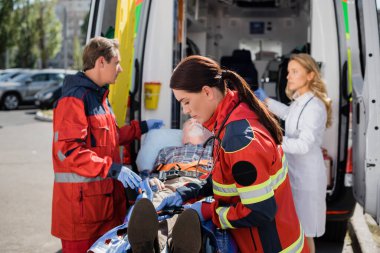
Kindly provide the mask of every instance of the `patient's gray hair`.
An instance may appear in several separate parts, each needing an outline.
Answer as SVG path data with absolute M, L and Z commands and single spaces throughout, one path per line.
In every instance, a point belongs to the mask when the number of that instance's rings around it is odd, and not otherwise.
M 191 118 L 185 122 L 183 126 L 183 143 L 191 143 L 195 145 L 199 144 L 203 144 L 212 134 L 209 130 L 205 128 L 198 122 L 195 119 Z

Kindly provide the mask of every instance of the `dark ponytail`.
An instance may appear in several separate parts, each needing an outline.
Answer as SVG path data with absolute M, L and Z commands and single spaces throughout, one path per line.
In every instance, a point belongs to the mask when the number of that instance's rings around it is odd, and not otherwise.
M 258 99 L 256 97 L 244 79 L 235 72 L 228 70 L 222 70 L 222 79 L 228 82 L 228 86 L 232 89 L 237 91 L 239 95 L 241 101 L 249 105 L 250 109 L 255 112 L 255 113 L 259 118 L 260 123 L 269 131 L 272 137 L 278 145 L 282 143 L 282 133 L 281 128 L 278 122 L 273 115 L 262 102 Z
M 261 124 L 268 130 L 275 142 L 279 145 L 282 141 L 282 133 L 278 122 L 261 101 L 257 99 L 243 78 L 233 71 L 227 70 L 222 70 L 218 63 L 211 59 L 203 56 L 193 55 L 184 59 L 179 63 L 174 71 L 170 81 L 170 88 L 196 93 L 201 91 L 204 86 L 216 87 L 218 89 L 224 94 L 227 86 L 238 92 L 240 100 L 249 105 L 250 109 L 257 115 Z

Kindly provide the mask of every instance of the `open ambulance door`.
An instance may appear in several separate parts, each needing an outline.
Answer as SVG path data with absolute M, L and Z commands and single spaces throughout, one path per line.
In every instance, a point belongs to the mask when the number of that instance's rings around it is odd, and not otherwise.
M 174 99 L 169 84 L 170 79 L 174 66 L 182 59 L 184 49 L 183 45 L 184 5 L 184 0 L 167 0 L 163 1 L 143 0 L 93 0 L 91 4 L 87 41 L 96 36 L 101 36 L 118 39 L 123 72 L 119 74 L 115 84 L 111 84 L 109 97 L 118 125 L 122 126 L 131 120 L 135 119 L 139 121 L 154 118 L 163 120 L 166 128 L 180 128 L 180 104 Z M 139 141 L 120 151 L 124 156 L 124 162 L 132 165 L 136 157 L 136 152 L 139 148 Z
M 183 27 L 184 23 L 183 17 L 184 13 L 184 4 L 182 0 L 175 0 L 155 1 L 151 0 L 151 5 L 149 13 L 146 20 L 146 32 L 143 45 L 143 51 L 141 67 L 140 80 L 136 85 L 140 90 L 140 98 L 139 111 L 141 112 L 140 119 L 158 118 L 163 120 L 166 128 L 180 128 L 180 108 L 179 104 L 175 99 L 171 91 L 169 83 L 174 68 L 183 57 L 183 35 L 184 31 Z M 151 84 L 159 84 L 159 92 L 151 92 L 148 86 Z M 156 102 L 153 105 L 149 102 Z
M 173 99 L 169 84 L 170 78 L 174 67 L 183 56 L 182 38 L 183 31 L 183 22 L 184 5 L 183 1 L 121 0 L 94 0 L 91 4 L 87 41 L 92 37 L 101 36 L 118 39 L 120 43 L 121 64 L 123 71 L 119 76 L 115 84 L 110 86 L 110 93 L 109 98 L 120 127 L 131 119 L 143 120 L 151 118 L 158 118 L 163 120 L 166 127 L 179 128 L 179 105 Z M 151 90 L 152 85 L 155 90 Z
M 379 224 L 380 220 L 380 118 L 380 59 L 378 15 L 377 12 L 380 6 L 376 6 L 376 1 L 355 0 L 357 1 L 347 1 L 349 10 L 351 17 L 350 22 L 357 20 L 357 24 L 350 23 L 351 27 L 357 27 L 359 32 L 357 34 L 358 38 L 357 42 L 353 41 L 352 50 L 352 99 L 353 119 L 352 123 L 353 133 L 352 137 L 353 151 L 353 190 L 355 198 L 363 207 L 365 211 L 376 219 Z M 356 18 L 352 17 L 356 14 Z
M 141 12 L 142 6 L 141 1 L 115 0 L 95 0 L 91 2 L 89 24 L 87 35 L 87 43 L 92 37 L 101 36 L 109 38 L 117 38 L 119 41 L 119 49 L 121 57 L 121 65 L 123 72 L 119 74 L 115 84 L 110 84 L 110 90 L 109 99 L 116 117 L 118 125 L 121 126 L 126 122 L 126 115 L 128 104 L 130 89 L 133 89 L 134 73 L 132 69 L 133 59 L 135 53 L 134 44 L 134 36 L 139 24 L 139 19 L 137 18 Z

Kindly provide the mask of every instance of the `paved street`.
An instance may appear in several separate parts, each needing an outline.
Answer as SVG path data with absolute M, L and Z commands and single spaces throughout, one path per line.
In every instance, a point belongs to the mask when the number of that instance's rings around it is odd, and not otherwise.
M 19 110 L 10 112 L 4 111 L 0 111 L 0 195 L 1 202 L 0 207 L 0 220 L 1 224 L 0 235 L 0 251 L 5 253 L 10 252 L 45 252 L 53 253 L 59 251 L 61 247 L 60 241 L 50 235 L 51 207 L 51 201 L 53 174 L 51 167 L 51 149 L 52 123 L 42 122 L 34 120 L 34 114 L 35 110 Z
M 0 208 L 1 217 L 0 242 L 0 251 L 5 253 L 12 252 L 20 252 L 31 253 L 35 252 L 54 253 L 61 249 L 60 241 L 50 235 L 51 209 L 51 202 L 53 175 L 51 161 L 51 151 L 52 123 L 34 120 L 35 109 L 26 109 L 14 111 L 0 111 L 0 197 L 1 201 Z M 317 253 L 352 253 L 349 237 L 344 244 L 317 241 Z

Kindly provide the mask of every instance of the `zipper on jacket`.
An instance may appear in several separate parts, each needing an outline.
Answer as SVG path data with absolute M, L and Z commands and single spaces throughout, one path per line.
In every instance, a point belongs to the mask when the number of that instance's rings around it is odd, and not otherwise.
M 253 242 L 255 251 L 257 251 L 257 247 L 255 241 L 252 231 L 252 228 L 249 228 L 252 241 Z
M 83 189 L 84 188 L 80 187 L 80 196 L 79 200 L 80 204 L 80 216 L 83 217 L 84 204 L 83 201 Z

